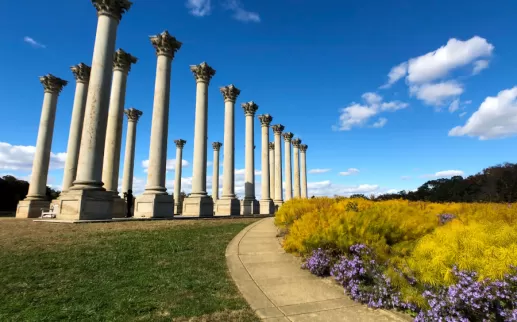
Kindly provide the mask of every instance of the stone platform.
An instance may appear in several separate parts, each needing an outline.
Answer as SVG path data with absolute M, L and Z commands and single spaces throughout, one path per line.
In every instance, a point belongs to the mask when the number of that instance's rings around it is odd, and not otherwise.
M 272 217 L 272 215 L 265 215 L 243 216 L 238 216 L 219 215 L 211 217 L 201 217 L 181 216 L 177 216 L 165 218 L 155 218 L 151 217 L 135 218 L 136 217 L 128 218 L 115 218 L 111 219 L 91 220 L 71 220 L 49 219 L 34 219 L 33 222 L 59 223 L 75 224 L 90 223 L 103 223 L 126 222 L 155 221 L 172 220 L 211 220 L 236 219 L 265 218 Z

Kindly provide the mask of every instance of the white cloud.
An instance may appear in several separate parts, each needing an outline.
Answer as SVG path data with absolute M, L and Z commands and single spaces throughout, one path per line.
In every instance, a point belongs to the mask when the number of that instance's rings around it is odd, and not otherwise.
M 233 12 L 233 18 L 239 21 L 244 22 L 253 22 L 257 23 L 261 21 L 260 15 L 258 13 L 245 10 L 239 0 L 227 0 L 225 4 L 225 7 L 229 10 Z
M 428 174 L 421 176 L 424 178 L 446 178 L 456 176 L 463 176 L 464 174 L 464 172 L 460 170 L 446 170 L 442 171 L 439 171 L 433 174 Z
M 32 170 L 34 155 L 37 148 L 33 146 L 17 146 L 4 142 L 0 142 L 0 169 L 5 170 Z M 66 153 L 51 153 L 50 158 L 50 169 L 63 169 L 66 159 Z
M 310 169 L 308 172 L 308 173 L 313 174 L 317 174 L 326 173 L 332 170 L 330 169 Z
M 31 45 L 32 47 L 37 48 L 46 48 L 46 45 L 43 44 L 39 42 L 28 36 L 25 36 L 23 40 L 25 42 Z
M 405 76 L 406 76 L 408 67 L 407 61 L 402 63 L 393 67 L 390 71 L 388 75 L 388 82 L 380 87 L 382 89 L 388 88 L 390 87 L 399 80 Z
M 176 161 L 176 159 L 168 159 L 166 162 L 166 171 L 175 171 Z M 144 172 L 147 172 L 147 170 L 149 166 L 149 160 L 145 160 L 143 161 L 142 162 L 142 167 L 144 168 Z M 182 160 L 182 167 L 184 168 L 189 166 L 191 164 L 186 160 Z
M 440 82 L 442 83 L 416 85 L 410 87 L 410 93 L 427 104 L 437 106 L 443 105 L 445 101 L 454 97 L 461 95 L 463 92 L 463 85 L 455 81 Z
M 465 42 L 454 38 L 450 39 L 447 44 L 436 50 L 415 58 L 410 59 L 408 63 L 408 73 L 407 80 L 411 83 L 424 83 L 431 82 L 446 76 L 455 69 L 468 65 L 482 57 L 491 57 L 494 47 L 485 39 L 478 36 L 475 36 Z
M 394 111 L 405 108 L 409 105 L 403 102 L 397 101 L 383 102 L 382 96 L 372 92 L 367 92 L 362 95 L 365 104 L 353 103 L 346 107 L 340 110 L 341 113 L 339 117 L 338 125 L 333 128 L 339 131 L 346 131 L 350 130 L 354 127 L 359 127 L 365 125 L 370 118 L 384 111 Z M 381 124 L 376 124 L 380 122 L 374 124 L 385 126 L 387 120 L 385 121 L 381 121 Z
M 459 99 L 455 99 L 449 106 L 449 112 L 452 113 L 458 110 L 460 105 L 460 101 Z
M 455 127 L 449 131 L 449 136 L 466 136 L 477 137 L 482 140 L 508 137 L 517 134 L 517 86 L 512 88 L 500 91 L 496 97 L 487 97 L 480 106 L 477 111 L 473 113 L 464 126 L 459 126 Z
M 478 74 L 483 70 L 489 67 L 489 61 L 487 60 L 479 60 L 474 62 L 474 65 L 472 74 L 474 75 Z
M 384 127 L 384 126 L 387 122 L 388 120 L 385 118 L 379 118 L 378 121 L 373 124 L 372 127 L 376 128 L 380 128 Z
M 347 176 L 356 174 L 360 172 L 358 169 L 354 168 L 349 168 L 347 171 L 341 172 L 338 174 L 342 176 Z
M 460 118 L 466 115 L 467 113 L 468 112 L 463 112 L 459 114 L 459 116 Z
M 401 180 L 410 180 L 413 178 L 410 176 L 401 176 Z
M 348 196 L 354 194 L 373 194 L 382 192 L 378 185 L 364 184 L 359 185 L 355 186 L 348 186 L 337 184 L 332 183 L 330 180 L 318 182 L 309 182 L 307 186 L 308 188 L 308 196 L 332 196 L 337 195 Z
M 186 6 L 189 10 L 190 13 L 195 16 L 200 17 L 206 16 L 210 14 L 212 9 L 211 6 L 211 0 L 188 0 L 186 4 Z

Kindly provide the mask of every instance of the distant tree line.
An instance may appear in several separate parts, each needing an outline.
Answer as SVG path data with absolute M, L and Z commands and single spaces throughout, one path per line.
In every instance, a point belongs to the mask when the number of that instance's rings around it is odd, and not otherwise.
M 15 211 L 19 201 L 24 199 L 28 193 L 29 185 L 28 181 L 20 180 L 11 175 L 7 175 L 0 178 L 0 211 Z M 48 200 L 56 199 L 59 195 L 60 191 L 55 190 L 47 186 L 46 191 L 46 196 Z
M 505 163 L 498 165 L 489 167 L 478 173 L 464 178 L 461 176 L 454 176 L 450 178 L 437 179 L 427 181 L 415 191 L 401 191 L 397 193 L 384 194 L 372 198 L 376 200 L 402 199 L 414 201 L 447 202 L 485 202 L 508 203 L 517 202 L 517 164 L 511 163 Z

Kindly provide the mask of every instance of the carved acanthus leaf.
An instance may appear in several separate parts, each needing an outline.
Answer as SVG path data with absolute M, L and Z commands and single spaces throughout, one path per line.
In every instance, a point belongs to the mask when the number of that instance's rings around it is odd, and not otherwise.
M 81 82 L 86 83 L 89 81 L 91 71 L 91 67 L 83 63 L 79 64 L 71 67 L 71 69 L 77 82 Z
M 196 80 L 196 82 L 204 82 L 209 83 L 212 77 L 215 75 L 216 71 L 205 62 L 200 63 L 202 64 L 196 65 L 192 65 L 191 64 L 190 69 L 193 73 Z
M 292 143 L 293 147 L 298 148 L 300 147 L 302 141 L 300 140 L 302 139 L 296 138 L 292 140 Z
M 127 0 L 92 0 L 92 5 L 97 9 L 98 16 L 103 15 L 107 15 L 112 17 L 120 21 L 122 19 L 122 15 L 128 11 L 131 7 L 133 3 Z
M 122 49 L 118 49 L 115 53 L 114 55 L 113 68 L 115 70 L 120 70 L 127 73 L 131 70 L 131 65 L 137 63 L 138 59 L 130 54 L 126 52 Z
M 275 145 L 274 142 L 269 142 L 269 150 L 274 150 L 275 149 Z
M 127 116 L 128 117 L 128 121 L 137 122 L 139 119 L 143 114 L 143 112 L 134 108 L 128 108 L 130 109 L 125 109 L 124 112 Z
M 271 115 L 267 114 L 261 114 L 263 115 L 259 115 L 258 118 L 261 123 L 262 126 L 265 127 L 269 127 L 271 122 L 272 122 L 273 118 Z
M 284 131 L 285 127 L 284 126 L 280 124 L 277 124 L 272 126 L 273 132 L 276 134 L 280 134 Z
M 285 132 L 283 135 L 285 142 L 291 142 L 292 139 L 294 135 L 292 132 Z
M 213 141 L 212 146 L 215 151 L 219 151 L 221 146 L 222 146 L 222 143 L 220 142 L 214 142 Z
M 240 90 L 232 84 L 231 85 L 223 87 L 220 88 L 220 92 L 221 92 L 223 96 L 225 101 L 230 101 L 235 102 L 237 98 L 240 94 Z
M 45 93 L 53 93 L 58 94 L 62 91 L 63 87 L 67 85 L 68 81 L 59 78 L 50 74 L 46 74 L 48 75 L 42 76 L 39 79 L 44 88 Z
M 182 139 L 179 139 L 174 141 L 176 145 L 176 147 L 181 148 L 183 148 L 185 145 L 187 141 Z
M 241 104 L 246 116 L 254 116 L 256 111 L 258 110 L 258 105 L 252 101 L 249 102 Z
M 169 34 L 167 30 L 158 35 L 150 36 L 151 43 L 155 49 L 157 56 L 164 55 L 169 57 L 174 58 L 176 52 L 181 48 L 182 44 L 174 37 Z
M 305 144 L 301 144 L 300 147 L 300 152 L 301 152 L 305 153 L 308 147 L 309 146 Z

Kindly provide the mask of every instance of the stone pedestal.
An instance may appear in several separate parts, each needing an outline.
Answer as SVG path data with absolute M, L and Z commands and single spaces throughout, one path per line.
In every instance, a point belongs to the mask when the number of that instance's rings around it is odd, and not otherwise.
M 44 200 L 23 200 L 18 203 L 16 213 L 16 218 L 37 218 L 41 216 L 42 209 L 48 210 L 50 206 L 51 202 Z
M 127 213 L 127 207 L 126 202 L 124 199 L 120 198 L 121 197 L 117 195 L 113 197 L 113 213 L 112 218 L 122 218 L 126 217 Z
M 182 217 L 210 217 L 214 215 L 214 204 L 212 198 L 206 195 L 207 196 L 192 196 L 184 199 L 183 204 L 183 210 Z
M 219 199 L 215 205 L 214 206 L 214 211 L 216 215 L 223 216 L 239 216 L 241 213 L 241 202 L 236 198 L 229 198 L 227 199 Z
M 241 205 L 242 210 L 241 211 L 241 215 L 249 216 L 250 215 L 255 215 L 260 214 L 260 205 L 258 201 L 254 199 L 246 199 L 242 200 Z
M 90 190 L 69 190 L 66 194 L 62 194 L 59 199 L 52 201 L 52 204 L 59 206 L 56 218 L 62 220 L 100 220 L 113 218 L 113 208 L 114 200 L 113 195 L 104 191 Z
M 134 206 L 134 218 L 172 218 L 174 215 L 174 198 L 172 195 L 164 194 L 144 194 L 136 198 Z

